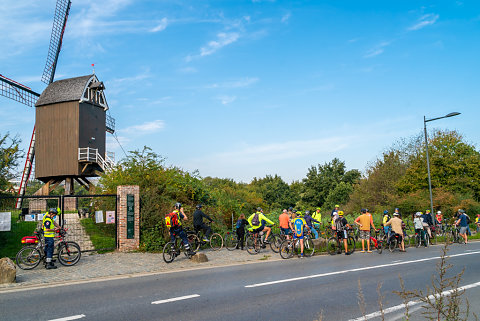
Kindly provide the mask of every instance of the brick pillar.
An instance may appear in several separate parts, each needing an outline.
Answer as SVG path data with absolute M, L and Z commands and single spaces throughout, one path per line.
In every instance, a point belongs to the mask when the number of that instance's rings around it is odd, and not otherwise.
M 118 186 L 117 189 L 118 204 L 117 221 L 117 228 L 118 250 L 123 252 L 135 250 L 139 248 L 140 239 L 139 230 L 140 219 L 139 192 L 139 186 Z M 127 206 L 127 201 L 128 195 L 133 195 L 133 208 L 134 212 L 133 223 L 133 230 L 130 231 L 132 238 L 128 238 L 127 227 L 128 227 L 127 216 L 128 209 Z

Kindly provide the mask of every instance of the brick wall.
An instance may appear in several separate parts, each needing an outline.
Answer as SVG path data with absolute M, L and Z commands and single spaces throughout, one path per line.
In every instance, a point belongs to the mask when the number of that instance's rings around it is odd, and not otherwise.
M 135 250 L 139 249 L 139 244 L 140 240 L 139 236 L 140 213 L 139 198 L 139 186 L 117 186 L 118 203 L 117 224 L 117 228 L 118 250 L 124 252 Z M 127 239 L 127 197 L 128 193 L 134 195 L 134 239 Z

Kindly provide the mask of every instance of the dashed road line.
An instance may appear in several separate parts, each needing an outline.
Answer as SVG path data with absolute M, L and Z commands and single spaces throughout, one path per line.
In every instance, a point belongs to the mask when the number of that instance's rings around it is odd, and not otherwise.
M 195 294 L 191 295 L 190 295 L 179 297 L 173 298 L 157 301 L 152 302 L 151 304 L 160 304 L 177 301 L 181 300 L 185 300 L 187 299 L 199 297 L 201 295 Z
M 306 276 L 287 279 L 273 281 L 267 282 L 248 285 L 244 286 L 247 288 L 252 288 L 270 285 L 283 283 L 296 281 L 316 278 L 328 276 L 348 273 L 353 272 L 363 271 L 382 268 L 395 266 L 422 262 L 436 260 L 441 258 L 439 255 L 434 257 L 426 258 L 415 260 L 406 261 L 394 263 L 384 264 L 359 268 L 330 272 L 325 273 Z M 476 252 L 463 253 L 451 255 L 447 256 L 448 258 L 455 257 L 471 255 L 476 254 L 480 254 L 480 251 L 474 251 Z
M 83 314 L 80 315 L 77 315 L 66 317 L 54 319 L 48 320 L 51 321 L 66 321 L 75 320 L 79 319 L 84 318 L 87 316 Z

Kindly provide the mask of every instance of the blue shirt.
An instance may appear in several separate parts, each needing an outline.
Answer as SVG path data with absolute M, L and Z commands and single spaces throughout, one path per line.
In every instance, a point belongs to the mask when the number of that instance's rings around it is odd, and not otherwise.
M 294 222 L 293 223 L 294 230 L 297 237 L 303 236 L 303 228 L 306 223 L 304 219 L 302 218 L 295 218 Z
M 312 216 L 308 214 L 305 214 L 304 217 L 305 223 L 306 221 L 307 226 L 311 228 L 312 226 L 312 221 L 317 223 L 320 224 L 320 222 L 312 218 Z
M 467 220 L 467 216 L 465 214 L 461 214 L 463 215 L 460 215 L 459 220 L 460 218 L 460 226 L 463 227 L 467 227 L 468 225 Z

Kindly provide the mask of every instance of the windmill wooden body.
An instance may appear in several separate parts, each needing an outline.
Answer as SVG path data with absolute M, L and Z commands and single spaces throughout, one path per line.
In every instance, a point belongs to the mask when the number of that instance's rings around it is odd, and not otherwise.
M 91 185 L 87 178 L 98 176 L 102 172 L 108 169 L 113 163 L 106 154 L 105 147 L 105 132 L 114 133 L 114 119 L 105 114 L 108 108 L 104 93 L 105 86 L 100 82 L 95 74 L 61 80 L 53 82 L 56 68 L 71 4 L 71 0 L 57 0 L 51 37 L 47 60 L 41 80 L 49 85 L 41 95 L 21 84 L 0 74 L 0 95 L 17 101 L 31 107 L 36 106 L 36 121 L 26 159 L 18 196 L 23 196 L 35 161 L 35 177 L 46 184 L 34 194 L 41 195 L 48 195 L 53 188 L 64 181 L 66 194 L 74 195 L 74 181 L 88 189 Z M 18 198 L 16 207 L 21 208 L 22 198 Z

